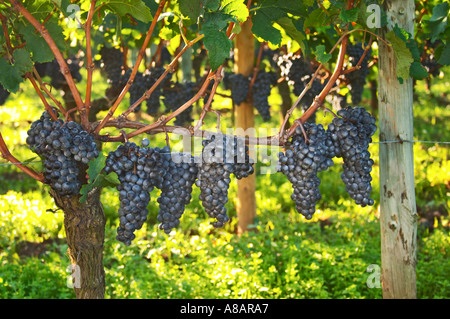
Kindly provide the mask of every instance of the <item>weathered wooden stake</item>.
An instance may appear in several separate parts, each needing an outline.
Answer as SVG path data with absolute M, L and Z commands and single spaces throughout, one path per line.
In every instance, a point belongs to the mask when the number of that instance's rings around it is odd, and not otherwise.
M 413 161 L 413 144 L 408 142 L 401 143 L 390 143 L 380 144 L 380 190 L 381 264 L 383 298 L 392 298 L 399 299 L 416 298 L 416 275 L 417 221 Z M 397 79 L 396 66 L 396 59 L 393 49 L 379 41 L 379 129 L 380 141 L 405 140 L 413 141 L 413 82 L 411 78 L 405 79 L 401 85 Z M 414 0 L 389 0 L 385 2 L 388 21 L 387 31 L 391 31 L 396 24 L 411 34 L 414 32 Z
M 256 172 L 253 174 L 237 182 L 238 188 L 237 210 L 238 220 L 238 234 L 241 234 L 247 230 L 247 226 L 253 223 L 256 213 L 256 200 L 255 196 L 256 182 Z M 250 18 L 242 26 L 241 32 L 236 36 L 235 55 L 234 53 L 235 63 L 235 72 L 240 73 L 246 76 L 253 72 L 254 62 L 254 39 L 251 30 L 252 24 Z M 249 128 L 254 128 L 254 114 L 252 103 L 244 102 L 235 107 L 235 128 L 243 129 L 245 131 Z

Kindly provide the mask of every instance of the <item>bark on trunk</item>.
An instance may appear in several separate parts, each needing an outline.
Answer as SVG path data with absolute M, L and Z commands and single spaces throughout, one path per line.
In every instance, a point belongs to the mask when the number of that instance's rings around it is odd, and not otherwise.
M 413 143 L 404 142 L 402 143 L 390 143 L 380 144 L 380 199 L 381 207 L 380 211 L 382 278 L 383 297 L 399 299 L 416 298 L 416 273 L 415 268 L 417 260 L 416 254 L 417 242 L 417 216 L 415 200 L 415 191 L 413 161 Z M 396 59 L 393 49 L 380 42 L 379 54 L 380 58 L 379 71 L 379 127 L 380 141 L 407 140 L 413 140 L 413 101 L 412 78 L 405 79 L 401 85 L 397 79 L 396 66 Z M 388 29 L 392 29 L 395 23 L 413 35 L 414 29 L 414 0 L 392 0 L 386 2 L 386 8 L 389 24 Z
M 73 286 L 77 299 L 103 299 L 105 294 L 105 277 L 103 265 L 103 254 L 105 231 L 105 218 L 103 208 L 100 199 L 100 189 L 95 189 L 89 194 L 86 203 L 79 203 L 79 196 L 60 196 L 53 191 L 50 191 L 51 196 L 55 199 L 55 203 L 60 209 L 64 211 L 64 223 L 68 248 L 68 255 L 71 261 L 72 267 L 72 272 Z

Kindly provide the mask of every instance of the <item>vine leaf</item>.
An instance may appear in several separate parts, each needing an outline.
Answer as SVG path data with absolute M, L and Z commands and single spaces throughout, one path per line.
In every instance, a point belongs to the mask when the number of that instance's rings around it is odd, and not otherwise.
M 82 186 L 80 192 L 81 196 L 80 198 L 80 202 L 84 203 L 87 199 L 88 193 L 95 188 L 106 187 L 113 187 L 119 184 L 118 176 L 114 173 L 111 173 L 108 175 L 101 174 L 101 172 L 105 166 L 106 158 L 104 154 L 100 152 L 99 156 L 89 162 L 89 166 L 87 172 L 89 178 L 88 183 Z
M 286 0 L 288 1 L 267 0 L 262 2 L 260 6 L 254 11 L 252 19 L 253 26 L 252 27 L 252 31 L 255 36 L 276 46 L 280 45 L 282 41 L 282 35 L 281 31 L 273 26 L 274 22 L 284 28 L 282 19 L 280 24 L 279 19 L 286 17 L 291 19 L 294 17 L 307 17 L 307 9 L 301 1 Z M 284 25 L 287 26 L 286 32 L 292 37 L 293 25 Z
M 360 8 L 356 7 L 351 9 L 345 10 L 341 10 L 339 17 L 344 23 L 356 22 L 358 19 L 359 14 L 360 12 Z
M 428 76 L 428 72 L 420 62 L 414 61 L 411 65 L 410 69 L 410 73 L 411 77 L 417 80 L 421 80 L 427 78 Z
M 214 12 L 206 14 L 203 20 L 202 29 L 201 33 L 205 35 L 203 42 L 208 52 L 210 61 L 211 69 L 216 70 L 229 56 L 232 45 L 231 41 L 226 34 L 226 28 L 229 21 L 234 22 L 238 21 L 231 16 L 221 12 Z
M 33 65 L 33 61 L 31 60 L 31 56 L 29 52 L 24 49 L 16 49 L 13 54 L 14 61 L 14 65 L 18 70 L 18 71 L 22 76 L 27 72 L 28 72 L 32 71 Z
M 425 67 L 421 63 L 421 55 L 416 42 L 412 36 L 405 30 L 396 26 L 395 26 L 393 30 L 396 36 L 403 41 L 410 52 L 413 60 L 410 67 L 409 75 L 413 78 L 417 80 L 421 80 L 427 77 L 428 73 Z
M 438 61 L 439 64 L 446 65 L 450 65 L 450 42 L 448 42 L 442 50 L 441 53 L 440 57 Z
M 449 3 L 446 1 L 439 4 L 434 7 L 432 12 L 432 16 L 427 20 L 423 19 L 423 24 L 425 33 L 431 37 L 433 42 L 441 33 L 445 31 L 447 25 L 449 12 Z
M 284 17 L 277 20 L 276 23 L 280 25 L 286 32 L 286 33 L 296 41 L 297 41 L 301 48 L 303 52 L 306 52 L 306 47 L 304 42 L 305 38 L 306 38 L 304 33 L 298 30 L 291 19 L 287 17 Z
M 189 18 L 195 22 L 198 18 L 203 12 L 203 4 L 204 0 L 178 0 L 180 12 L 184 15 L 182 16 L 184 16 Z
M 124 16 L 128 14 L 132 15 L 136 19 L 146 23 L 150 22 L 152 19 L 152 15 L 149 7 L 141 0 L 107 0 L 101 2 L 105 3 L 105 7 L 116 13 L 120 16 Z
M 391 43 L 395 54 L 396 60 L 396 66 L 397 76 L 402 79 L 406 79 L 409 78 L 410 72 L 410 67 L 414 60 L 412 56 L 411 52 L 406 45 L 406 43 L 400 38 L 396 36 L 394 31 L 389 31 L 386 35 L 386 39 Z
M 315 52 L 316 58 L 319 63 L 323 63 L 324 64 L 328 62 L 331 58 L 333 56 L 325 51 L 325 46 L 323 45 L 318 45 Z
M 23 82 L 25 73 L 32 70 L 33 64 L 31 58 L 30 53 L 23 49 L 17 49 L 13 54 L 14 64 L 10 64 L 5 58 L 0 59 L 0 81 L 5 89 L 13 93 L 17 92 L 19 88 L 21 83 Z
M 249 15 L 249 12 L 245 4 L 240 0 L 222 0 L 221 3 L 222 6 L 221 11 L 234 17 L 240 22 L 245 22 Z
M 35 33 L 35 28 L 31 25 L 23 25 L 18 27 L 19 31 L 22 35 L 26 43 L 26 47 L 30 53 L 31 52 L 33 57 L 33 61 L 43 63 L 52 61 L 54 59 L 54 55 L 47 43 L 40 33 Z M 57 23 L 53 22 L 47 22 L 45 26 L 55 43 L 60 51 L 65 51 L 65 42 L 64 37 L 63 30 Z

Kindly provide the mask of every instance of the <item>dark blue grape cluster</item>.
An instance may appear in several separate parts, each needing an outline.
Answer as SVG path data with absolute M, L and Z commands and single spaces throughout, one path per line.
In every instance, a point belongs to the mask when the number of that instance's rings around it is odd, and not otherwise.
M 235 105 L 239 105 L 246 100 L 248 95 L 249 91 L 250 82 L 249 77 L 243 75 L 239 73 L 235 73 L 228 76 L 227 81 L 229 81 L 229 83 L 231 87 L 231 94 L 232 100 Z
M 161 103 L 160 103 L 164 88 L 168 85 L 172 76 L 172 73 L 168 73 L 166 77 L 163 80 L 151 94 L 150 98 L 146 99 L 147 111 L 146 109 L 147 114 L 152 116 L 156 116 L 159 110 Z M 147 89 L 150 89 L 156 82 L 165 71 L 164 67 L 153 67 L 146 71 L 145 77 L 147 82 L 146 83 Z
M 275 72 L 267 72 L 261 69 L 257 74 L 256 78 L 253 84 L 252 89 L 253 104 L 261 116 L 264 121 L 269 121 L 271 117 L 270 110 L 270 106 L 268 101 L 271 91 L 272 87 L 277 84 L 277 77 Z
M 278 56 L 278 65 L 281 71 L 281 76 L 286 78 L 289 84 L 293 89 L 293 93 L 297 96 L 299 96 L 310 82 L 313 75 L 312 69 L 310 63 L 301 55 L 295 55 L 291 53 Z M 322 83 L 319 79 L 315 78 L 312 83 L 311 86 L 301 100 L 299 106 L 305 111 L 310 107 L 313 102 L 315 97 L 323 90 L 325 83 Z M 308 122 L 315 123 L 315 114 L 308 119 Z
M 318 172 L 324 171 L 333 165 L 327 141 L 327 135 L 325 130 L 321 124 L 305 123 L 304 128 L 309 141 L 306 141 L 303 133 L 298 126 L 292 138 L 288 149 L 284 152 L 279 152 L 280 171 L 287 176 L 288 180 L 292 183 L 294 191 L 290 198 L 295 202 L 297 211 L 303 215 L 307 219 L 311 219 L 315 211 L 316 202 L 322 197 L 319 190 L 320 180 L 317 176 Z
M 364 207 L 368 205 L 373 205 L 374 201 L 370 197 L 371 189 L 371 178 L 370 173 L 374 163 L 368 148 L 372 136 L 377 129 L 374 118 L 362 107 L 347 107 L 338 111 L 339 117 L 334 118 L 325 131 L 321 124 L 307 123 L 303 125 L 308 141 L 306 141 L 302 129 L 298 126 L 285 152 L 279 152 L 279 171 L 286 175 L 293 186 L 294 191 L 291 197 L 295 202 L 297 211 L 310 220 L 315 212 L 316 203 L 321 197 L 319 188 L 320 180 L 316 174 L 326 170 L 333 165 L 333 157 L 343 157 L 343 172 L 341 176 L 347 192 L 357 205 Z
M 164 98 L 163 100 L 167 112 L 174 112 L 180 107 L 192 98 L 195 94 L 196 83 L 188 81 L 189 82 L 177 83 L 173 84 L 170 89 L 163 90 Z M 191 105 L 184 111 L 175 117 L 174 124 L 177 126 L 182 126 L 189 125 L 193 121 L 192 114 L 193 106 Z
M 201 193 L 199 197 L 206 212 L 210 217 L 216 219 L 212 225 L 217 228 L 222 227 L 229 221 L 225 205 L 228 200 L 228 191 L 232 172 L 239 179 L 247 177 L 254 172 L 253 162 L 248 155 L 248 149 L 241 138 L 230 138 L 220 134 L 216 134 L 202 141 L 203 148 L 201 156 L 201 160 L 198 166 L 198 178 L 195 183 L 200 189 Z
M 77 122 L 68 122 L 64 124 L 63 120 L 54 121 L 46 110 L 37 121 L 33 122 L 28 132 L 28 136 L 26 141 L 31 150 L 44 158 L 44 183 L 48 184 L 60 195 L 78 195 L 81 187 L 79 179 L 79 169 L 77 163 L 88 164 L 90 160 L 96 158 L 99 154 L 96 144 L 92 135 L 88 134 Z
M 160 189 L 161 193 L 157 200 L 159 204 L 159 211 L 157 219 L 160 223 L 159 228 L 168 233 L 179 225 L 179 221 L 185 209 L 185 205 L 189 204 L 191 199 L 192 187 L 197 177 L 197 167 L 194 159 L 190 154 L 172 153 L 168 146 L 162 148 L 156 147 L 149 147 L 149 139 L 143 139 L 141 147 L 132 142 L 127 142 L 120 146 L 114 151 L 110 152 L 106 160 L 104 171 L 107 175 L 114 171 L 118 176 L 120 183 L 117 187 L 120 202 L 119 215 L 119 225 L 117 231 L 117 239 L 128 246 L 135 237 L 134 231 L 142 228 L 148 214 L 147 207 L 150 201 L 150 194 L 154 188 Z
M 179 153 L 170 154 L 169 166 L 166 170 L 160 196 L 157 200 L 159 204 L 159 213 L 157 218 L 160 223 L 159 228 L 168 234 L 174 228 L 178 226 L 185 209 L 185 205 L 190 204 L 193 184 L 197 178 L 198 170 L 193 156 L 189 154 Z
M 346 74 L 346 78 L 348 79 L 349 83 L 349 88 L 351 96 L 352 104 L 357 105 L 361 102 L 365 84 L 366 84 L 366 79 L 369 73 L 368 64 L 371 57 L 371 47 L 365 56 L 362 61 L 359 69 Z M 347 53 L 349 57 L 350 67 L 356 66 L 365 51 L 363 44 L 359 42 L 354 45 L 349 45 L 347 48 Z
M 368 150 L 369 144 L 372 140 L 371 137 L 376 132 L 377 128 L 375 119 L 362 107 L 356 107 L 354 108 L 348 107 L 337 112 L 340 117 L 334 119 L 329 125 L 327 130 L 330 132 L 330 136 L 336 148 L 336 155 L 343 158 L 343 171 L 341 177 L 346 187 L 346 191 L 355 202 L 358 205 L 362 206 L 373 205 L 374 201 L 370 197 L 372 189 L 371 184 L 372 179 L 370 173 L 374 163 Z
M 117 229 L 117 239 L 128 246 L 135 237 L 134 232 L 142 227 L 147 217 L 148 213 L 147 207 L 150 200 L 150 193 L 155 187 L 161 188 L 163 184 L 163 180 L 166 170 L 169 166 L 170 155 L 166 156 L 168 149 L 152 148 L 143 146 L 142 148 L 132 142 L 128 142 L 119 146 L 116 150 L 109 153 L 105 163 L 104 173 L 108 174 L 112 172 L 116 173 L 120 182 L 118 186 L 120 204 L 119 211 L 119 219 L 120 223 Z M 142 144 L 148 146 L 148 140 L 144 139 Z
M 138 70 L 136 74 L 132 84 L 129 88 L 130 100 L 130 106 L 132 105 L 144 95 L 147 90 L 149 90 L 164 72 L 164 68 L 150 68 L 143 73 Z M 163 88 L 170 79 L 172 74 L 170 72 L 164 79 L 154 90 L 148 99 L 146 99 L 147 111 L 148 115 L 156 116 L 160 106 L 160 100 L 162 93 Z M 133 69 L 128 69 L 120 76 L 120 86 L 125 86 L 129 80 L 131 76 Z M 142 102 L 134 110 L 134 112 L 139 112 L 141 109 Z
M 130 95 L 129 100 L 129 105 L 132 105 L 143 96 L 147 89 L 148 89 L 147 84 L 147 79 L 145 78 L 143 73 L 138 71 L 135 76 L 134 80 L 128 91 Z M 122 76 L 120 80 L 121 86 L 125 86 L 129 79 L 133 70 L 128 68 Z M 139 112 L 141 109 L 142 102 L 134 110 L 134 112 Z
M 101 55 L 100 66 L 100 71 L 102 75 L 106 78 L 111 87 L 118 87 L 122 86 L 121 78 L 123 66 L 123 54 L 120 49 L 113 47 L 108 47 L 104 46 L 100 49 L 99 54 Z

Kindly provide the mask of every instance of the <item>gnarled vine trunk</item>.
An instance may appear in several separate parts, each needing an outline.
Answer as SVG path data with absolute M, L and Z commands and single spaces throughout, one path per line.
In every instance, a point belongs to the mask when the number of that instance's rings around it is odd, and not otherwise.
M 86 202 L 82 203 L 79 200 L 80 196 L 60 196 L 53 191 L 50 191 L 51 196 L 53 197 L 57 206 L 64 211 L 64 223 L 68 248 L 68 253 L 72 266 L 72 272 L 73 286 L 77 299 L 103 299 L 105 292 L 105 276 L 103 266 L 103 254 L 105 231 L 105 218 L 103 208 L 100 199 L 100 189 L 95 189 L 89 193 Z

